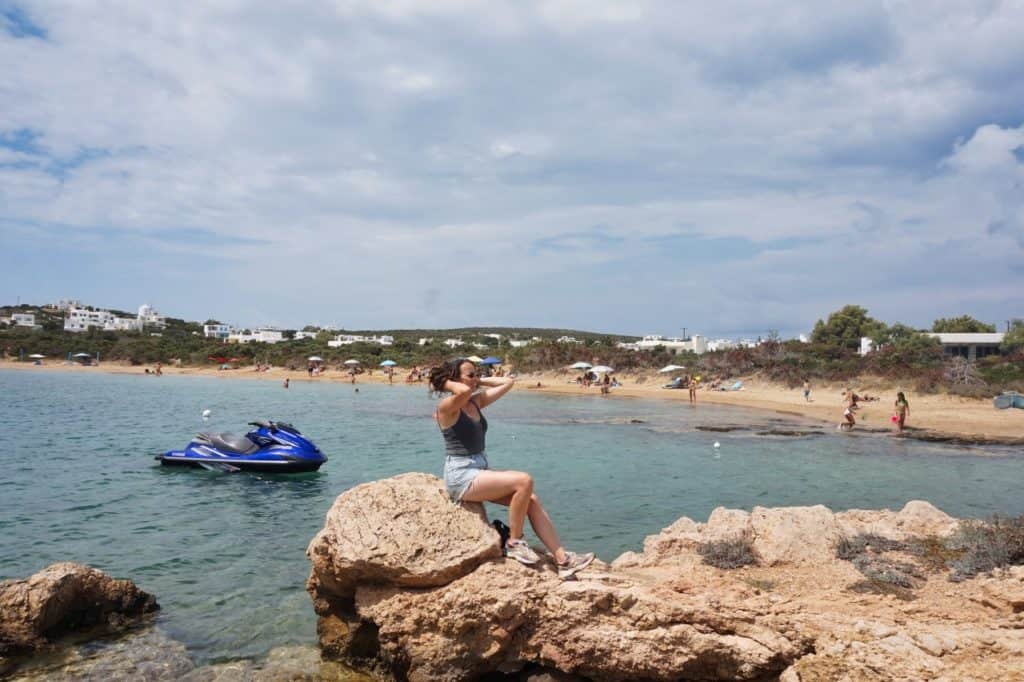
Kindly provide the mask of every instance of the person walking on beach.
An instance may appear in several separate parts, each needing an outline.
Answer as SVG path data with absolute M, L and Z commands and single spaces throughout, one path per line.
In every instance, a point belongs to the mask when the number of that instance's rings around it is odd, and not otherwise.
M 438 404 L 434 416 L 442 434 L 446 450 L 444 479 L 448 494 L 454 502 L 491 502 L 509 507 L 510 536 L 505 545 L 506 556 L 528 565 L 537 563 L 540 559 L 523 538 L 525 521 L 528 517 L 532 527 L 555 560 L 560 578 L 567 579 L 588 566 L 594 558 L 593 553 L 577 554 L 565 550 L 551 520 L 534 491 L 534 480 L 527 472 L 490 469 L 485 449 L 485 436 L 488 424 L 482 410 L 502 397 L 512 389 L 515 382 L 511 377 L 481 378 L 473 362 L 455 358 L 429 371 L 429 384 L 434 392 L 444 396 Z
M 601 381 L 601 394 L 605 395 L 609 395 L 610 393 L 611 377 L 609 373 L 605 373 L 605 374 Z
M 805 399 L 805 402 L 811 402 L 810 398 L 811 386 L 809 379 L 805 379 L 803 383 L 803 395 Z
M 909 404 L 903 392 L 902 391 L 897 393 L 897 398 L 894 405 L 896 412 L 898 433 L 902 434 L 904 431 L 905 422 L 910 413 Z
M 691 376 L 688 383 L 689 402 L 695 405 L 696 401 L 697 380 L 696 376 Z

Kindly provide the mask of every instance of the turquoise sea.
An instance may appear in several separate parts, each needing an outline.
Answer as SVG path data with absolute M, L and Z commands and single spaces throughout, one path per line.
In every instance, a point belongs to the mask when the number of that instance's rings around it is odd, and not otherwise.
M 424 387 L 330 384 L 295 382 L 285 391 L 278 381 L 248 381 L 217 378 L 16 371 L 0 371 L 0 403 L 7 435 L 0 451 L 0 578 L 24 577 L 55 561 L 82 562 L 130 579 L 157 596 L 163 608 L 156 623 L 173 638 L 185 643 L 196 662 L 259 657 L 278 645 L 315 643 L 315 616 L 303 585 L 310 567 L 303 553 L 336 496 L 355 484 L 411 471 L 441 472 L 442 442 L 430 417 L 433 404 Z M 520 388 L 489 409 L 488 453 L 493 467 L 530 470 L 568 548 L 596 551 L 605 561 L 642 546 L 643 539 L 685 515 L 701 521 L 717 506 L 737 507 L 824 504 L 834 509 L 900 507 L 910 499 L 926 499 L 957 517 L 1024 513 L 1024 457 L 1018 450 L 943 446 L 874 435 L 843 435 L 828 429 L 808 437 L 759 436 L 752 430 L 717 433 L 696 430 L 695 426 L 754 423 L 762 430 L 794 425 L 769 413 L 727 407 L 649 400 L 535 395 Z M 197 430 L 244 431 L 246 422 L 257 417 L 293 422 L 331 457 L 320 473 L 293 477 L 161 468 L 151 455 L 184 445 Z M 204 408 L 213 411 L 208 423 L 200 419 Z

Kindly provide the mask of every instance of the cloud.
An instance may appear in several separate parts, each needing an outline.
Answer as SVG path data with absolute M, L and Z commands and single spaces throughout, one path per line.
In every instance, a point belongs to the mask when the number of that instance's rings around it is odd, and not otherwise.
M 992 283 L 1017 276 L 1024 240 L 1024 78 L 1023 7 L 1007 3 L 942 1 L 923 13 L 913 4 L 823 2 L 810 9 L 775 2 L 702 5 L 650 2 L 603 8 L 580 2 L 436 2 L 143 5 L 112 1 L 102 13 L 78 2 L 7 4 L 0 21 L 0 228 L 25 267 L 0 273 L 0 290 L 31 289 L 41 299 L 71 296 L 122 308 L 139 304 L 112 269 L 119 253 L 146 279 L 146 299 L 174 315 L 260 323 L 271 309 L 283 324 L 330 320 L 356 327 L 495 323 L 591 327 L 624 332 L 674 332 L 679 319 L 692 331 L 740 333 L 769 327 L 795 334 L 844 303 L 857 302 L 915 324 L 962 312 L 995 319 L 1024 301 Z M 48 278 L 45 252 L 11 233 L 46 235 L 67 272 Z M 222 253 L 213 301 L 192 273 Z M 81 241 L 98 247 L 76 257 L 62 245 Z M 580 301 L 602 301 L 597 320 Z M 270 266 L 277 277 L 253 277 L 254 268 Z

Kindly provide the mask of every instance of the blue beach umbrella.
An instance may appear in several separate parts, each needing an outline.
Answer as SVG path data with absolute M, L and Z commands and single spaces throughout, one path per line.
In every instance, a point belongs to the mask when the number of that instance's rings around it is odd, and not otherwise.
M 379 366 L 386 367 L 392 367 L 397 365 L 398 364 L 394 361 L 390 360 L 386 360 L 381 362 Z
M 502 364 L 502 361 L 498 358 L 490 356 L 480 361 L 480 364 L 485 365 L 493 365 Z

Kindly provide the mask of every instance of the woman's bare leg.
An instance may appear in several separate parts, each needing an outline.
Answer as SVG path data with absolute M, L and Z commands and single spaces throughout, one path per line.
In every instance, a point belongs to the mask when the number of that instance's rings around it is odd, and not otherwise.
M 555 558 L 557 562 L 562 563 L 566 560 L 565 551 L 552 521 L 535 493 L 530 498 L 527 514 L 532 527 L 547 549 Z M 510 516 L 512 495 L 501 499 L 489 500 L 495 503 L 510 506 Z
M 523 472 L 486 470 L 480 472 L 472 482 L 462 499 L 468 502 L 494 502 L 509 506 L 509 525 L 512 539 L 522 539 L 524 523 L 533 493 L 533 478 L 528 474 Z

